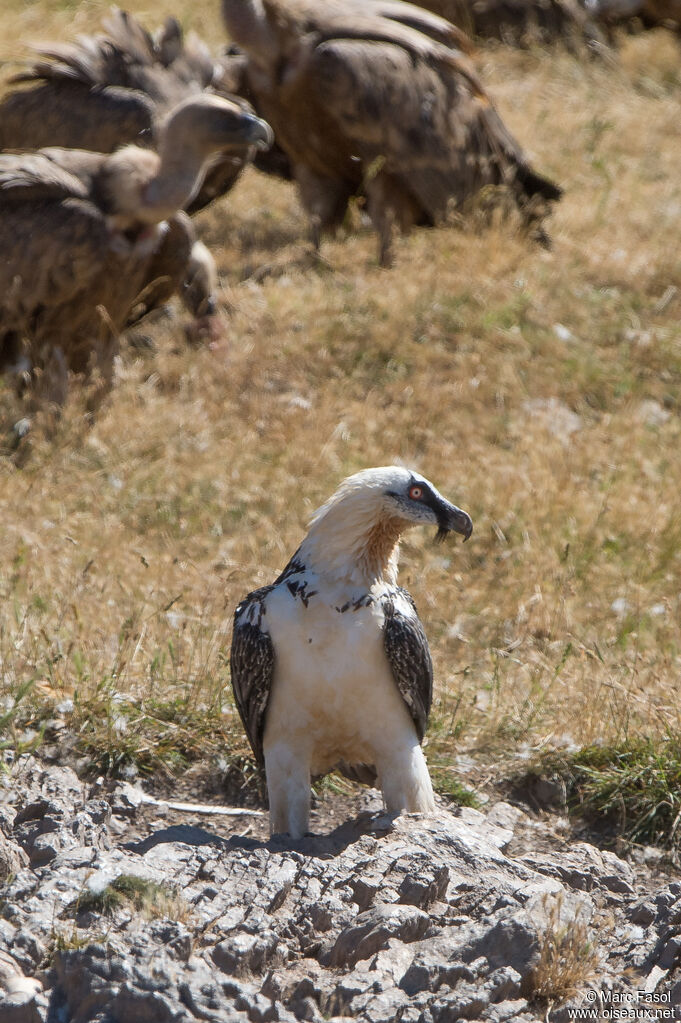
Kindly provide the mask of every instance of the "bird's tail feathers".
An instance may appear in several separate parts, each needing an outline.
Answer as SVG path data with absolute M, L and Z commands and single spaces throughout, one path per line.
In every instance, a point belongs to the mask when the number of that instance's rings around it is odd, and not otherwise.
M 370 786 L 375 786 L 377 781 L 377 773 L 374 766 L 363 763 L 351 764 L 345 761 L 341 761 L 335 765 L 335 769 L 346 778 L 353 781 Z

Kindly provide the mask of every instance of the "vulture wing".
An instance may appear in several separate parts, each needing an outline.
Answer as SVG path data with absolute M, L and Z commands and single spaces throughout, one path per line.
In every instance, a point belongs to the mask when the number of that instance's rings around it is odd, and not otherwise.
M 141 91 L 163 107 L 180 101 L 190 90 L 199 91 L 211 83 L 214 69 L 209 53 L 197 37 L 186 48 L 181 28 L 174 19 L 168 19 L 157 41 L 130 13 L 115 9 L 104 23 L 106 33 L 93 36 L 79 36 L 75 43 L 48 44 L 37 47 L 38 58 L 31 67 L 13 77 L 11 82 L 42 81 L 56 85 L 77 84 L 88 89 L 112 88 Z
M 153 100 L 142 91 L 116 86 L 88 87 L 76 80 L 67 78 L 50 80 L 46 78 L 37 88 L 16 89 L 0 99 L 0 149 L 38 149 L 51 145 L 84 148 L 99 152 L 110 152 L 123 143 L 133 141 L 148 145 L 156 108 Z
M 4 206 L 18 202 L 23 203 L 29 200 L 57 200 L 73 198 L 86 199 L 88 195 L 88 186 L 79 176 L 50 157 L 49 152 L 42 151 L 37 153 L 15 154 L 0 154 L 0 202 Z
M 372 12 L 382 17 L 399 22 L 426 35 L 445 46 L 455 47 L 465 52 L 472 52 L 473 46 L 471 39 L 464 31 L 447 20 L 414 4 L 397 0 L 373 0 L 369 7 Z
M 237 607 L 235 611 L 230 660 L 231 678 L 236 704 L 246 733 L 257 762 L 262 765 L 264 761 L 263 744 L 266 711 L 272 686 L 275 657 L 273 644 L 264 624 L 265 608 L 264 601 L 272 586 L 266 586 L 250 593 Z
M 448 37 L 445 44 L 434 40 L 438 32 L 424 33 L 421 27 L 427 19 L 419 19 L 408 10 L 403 13 L 403 20 L 381 15 L 379 6 L 375 9 L 373 3 L 365 6 L 352 2 L 350 7 L 335 0 L 323 6 L 321 16 L 318 9 L 284 3 L 280 0 L 263 0 L 263 6 L 271 28 L 278 37 L 282 53 L 288 57 L 294 56 L 302 40 L 306 43 L 306 38 L 318 45 L 328 40 L 345 39 L 390 43 L 400 46 L 413 57 L 434 63 L 454 64 L 463 68 L 460 50 L 452 48 Z M 391 0 L 387 9 L 398 5 L 399 0 Z M 472 67 L 465 66 L 468 73 L 474 76 Z
M 412 716 L 420 743 L 424 736 L 432 699 L 433 667 L 426 636 L 418 616 L 414 602 L 408 592 L 400 588 L 392 595 L 386 596 L 381 604 L 384 614 L 384 647 L 397 686 Z M 411 613 L 404 613 L 399 607 L 395 596 L 402 598 L 399 603 L 407 602 Z

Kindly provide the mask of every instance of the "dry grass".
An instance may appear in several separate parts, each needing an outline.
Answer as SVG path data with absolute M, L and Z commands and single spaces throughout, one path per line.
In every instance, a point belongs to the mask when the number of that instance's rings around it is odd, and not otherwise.
M 413 531 L 403 546 L 402 579 L 417 601 L 431 641 L 438 682 L 429 754 L 445 770 L 457 753 L 475 752 L 490 775 L 507 768 L 507 758 L 550 748 L 678 731 L 680 515 L 676 487 L 681 420 L 681 282 L 678 109 L 681 87 L 664 48 L 659 66 L 647 39 L 631 39 L 620 63 L 581 62 L 562 52 L 486 50 L 478 56 L 482 74 L 504 117 L 540 167 L 567 189 L 551 225 L 553 252 L 532 248 L 508 227 L 419 231 L 399 245 L 395 269 L 377 269 L 374 238 L 366 229 L 324 245 L 326 265 L 313 262 L 293 187 L 249 172 L 227 200 L 199 217 L 199 227 L 220 265 L 225 306 L 225 339 L 214 349 L 189 350 L 176 317 L 150 327 L 157 353 L 125 352 L 115 393 L 90 430 L 75 401 L 53 440 L 35 439 L 21 469 L 7 444 L 0 465 L 0 688 L 8 697 L 27 681 L 35 683 L 14 720 L 34 728 L 68 698 L 75 708 L 64 712 L 99 767 L 156 766 L 159 758 L 177 763 L 202 755 L 247 752 L 229 695 L 227 653 L 233 608 L 244 592 L 273 578 L 299 543 L 309 513 L 354 469 L 399 460 L 415 466 L 473 515 L 476 530 L 467 546 L 435 547 L 425 531 Z M 24 38 L 64 37 L 95 25 L 106 5 L 8 2 L 3 10 L 3 56 L 13 56 Z M 220 39 L 216 0 L 186 7 L 185 24 Z M 8 428 L 22 410 L 0 382 L 0 419 Z M 156 1 L 135 9 L 150 26 L 167 10 Z
M 556 897 L 546 898 L 544 903 L 545 925 L 540 937 L 539 959 L 528 978 L 528 995 L 538 1001 L 559 1004 L 584 990 L 585 985 L 597 975 L 600 962 L 595 946 L 590 937 L 584 915 L 577 912 L 573 915 L 564 912 L 561 895 Z
M 105 887 L 98 891 L 85 890 L 68 908 L 68 913 L 79 914 L 88 913 L 114 916 L 120 910 L 135 911 L 143 920 L 162 919 L 170 919 L 174 921 L 185 922 L 192 916 L 191 908 L 181 894 L 173 887 L 155 882 L 137 875 L 121 874 Z

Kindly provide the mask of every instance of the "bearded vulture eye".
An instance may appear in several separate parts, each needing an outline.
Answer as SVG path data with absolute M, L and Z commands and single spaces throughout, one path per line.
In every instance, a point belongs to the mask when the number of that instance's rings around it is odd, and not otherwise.
M 408 495 L 412 500 L 420 500 L 423 496 L 423 490 L 421 486 L 417 485 L 414 485 L 409 488 Z

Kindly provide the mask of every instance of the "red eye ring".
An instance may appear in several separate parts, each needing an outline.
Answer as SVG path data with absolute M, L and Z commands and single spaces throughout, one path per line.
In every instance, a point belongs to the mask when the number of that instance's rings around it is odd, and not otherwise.
M 410 486 L 409 493 L 409 498 L 416 500 L 420 500 L 423 495 L 423 488 L 417 485 Z

